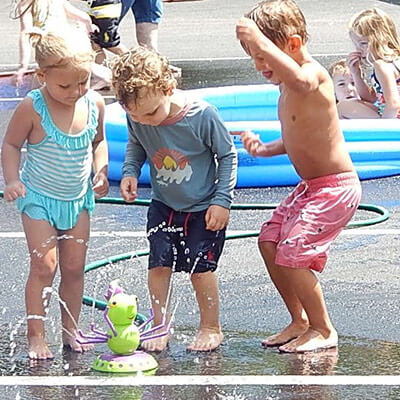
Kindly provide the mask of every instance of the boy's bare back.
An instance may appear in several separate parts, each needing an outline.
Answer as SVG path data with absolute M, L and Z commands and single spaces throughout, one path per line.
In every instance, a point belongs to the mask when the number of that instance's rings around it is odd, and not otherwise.
M 349 155 L 345 148 L 345 144 L 337 113 L 333 84 L 326 70 L 310 56 L 299 68 L 310 77 L 314 75 L 316 86 L 313 90 L 301 90 L 291 87 L 283 80 L 280 86 L 281 93 L 278 110 L 282 129 L 282 138 L 285 149 L 299 175 L 304 179 L 309 179 L 353 170 L 353 166 Z

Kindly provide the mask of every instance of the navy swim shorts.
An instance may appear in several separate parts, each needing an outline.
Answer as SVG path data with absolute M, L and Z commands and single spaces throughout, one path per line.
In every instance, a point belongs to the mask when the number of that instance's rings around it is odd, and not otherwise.
M 218 260 L 221 254 L 225 240 L 225 229 L 220 231 L 213 231 L 205 229 L 205 215 L 207 210 L 195 212 L 185 212 L 175 211 L 163 203 L 153 199 L 149 208 L 147 218 L 147 234 L 150 245 L 149 269 L 162 266 L 172 268 L 173 272 L 178 272 L 199 273 L 216 270 Z

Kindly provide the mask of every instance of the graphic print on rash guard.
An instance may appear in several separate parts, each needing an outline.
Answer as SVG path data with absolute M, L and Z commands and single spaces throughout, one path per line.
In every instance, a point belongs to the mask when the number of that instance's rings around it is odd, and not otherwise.
M 157 172 L 156 180 L 158 184 L 167 186 L 168 184 L 176 182 L 176 184 L 180 184 L 184 180 L 189 181 L 192 175 L 193 171 L 188 158 L 178 151 L 166 148 L 162 148 L 156 152 L 152 158 L 152 162 Z

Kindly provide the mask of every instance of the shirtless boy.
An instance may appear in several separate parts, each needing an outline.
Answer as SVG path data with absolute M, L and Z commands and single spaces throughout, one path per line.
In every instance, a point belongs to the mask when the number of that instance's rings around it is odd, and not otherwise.
M 245 148 L 251 155 L 266 157 L 287 153 L 301 179 L 299 184 L 274 212 L 270 220 L 263 224 L 259 238 L 259 247 L 268 271 L 291 316 L 291 323 L 280 332 L 265 339 L 262 343 L 263 347 L 277 346 L 281 352 L 300 352 L 313 351 L 337 346 L 338 336 L 328 315 L 321 288 L 314 271 L 321 272 L 325 265 L 330 244 L 338 235 L 355 213 L 361 197 L 361 186 L 349 155 L 345 148 L 344 138 L 340 128 L 333 85 L 327 71 L 309 55 L 306 45 L 308 36 L 304 16 L 295 2 L 288 0 L 268 0 L 260 3 L 236 23 L 236 34 L 244 49 L 253 60 L 257 70 L 272 83 L 280 86 L 279 115 L 283 136 L 275 141 L 264 144 L 254 132 L 244 132 L 241 137 Z

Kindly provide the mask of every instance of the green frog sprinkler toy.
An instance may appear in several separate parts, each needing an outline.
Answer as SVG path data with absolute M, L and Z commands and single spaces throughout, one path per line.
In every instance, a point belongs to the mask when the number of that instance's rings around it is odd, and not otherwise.
M 94 322 L 90 325 L 92 334 L 86 335 L 79 329 L 76 341 L 81 344 L 98 343 L 106 343 L 112 352 L 99 355 L 94 361 L 92 367 L 95 370 L 103 372 L 120 373 L 136 373 L 140 372 L 149 375 L 154 374 L 158 366 L 157 362 L 154 357 L 147 353 L 137 350 L 140 344 L 144 341 L 164 336 L 170 334 L 170 322 L 167 326 L 162 324 L 149 329 L 150 322 L 154 319 L 154 314 L 152 308 L 150 311 L 150 317 L 138 326 L 134 323 L 137 315 L 137 308 L 138 300 L 136 296 L 126 294 L 120 286 L 115 281 L 110 283 L 105 297 L 108 302 L 103 314 L 105 320 L 109 328 L 106 333 L 96 329 Z M 160 332 L 155 335 L 154 332 Z

